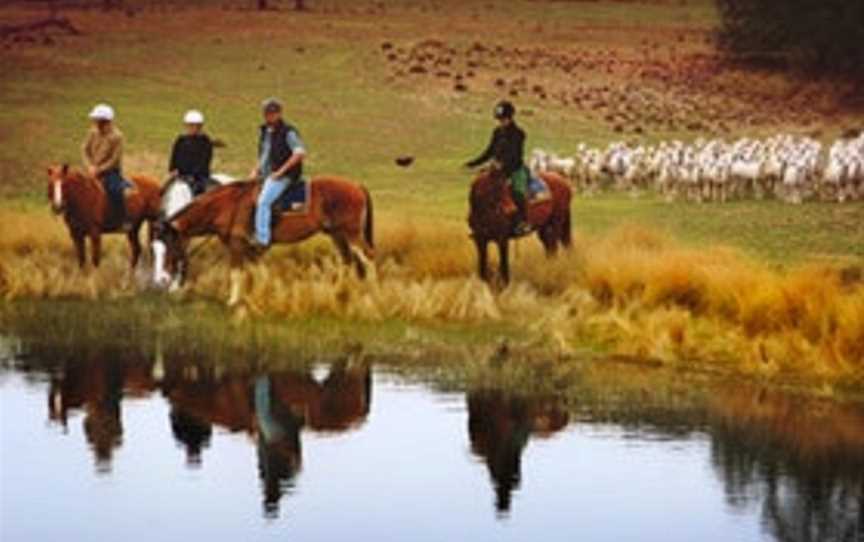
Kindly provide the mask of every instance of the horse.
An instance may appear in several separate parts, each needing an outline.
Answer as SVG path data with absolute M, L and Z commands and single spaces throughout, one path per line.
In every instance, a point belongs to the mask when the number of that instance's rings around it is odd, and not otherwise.
M 172 274 L 179 275 L 179 285 L 185 280 L 188 265 L 186 247 L 191 237 L 215 235 L 228 248 L 231 268 L 229 306 L 235 305 L 240 301 L 243 266 L 250 257 L 248 238 L 251 228 L 251 217 L 260 188 L 256 181 L 238 181 L 212 190 L 194 200 L 177 213 L 160 222 L 154 246 L 154 283 L 163 284 L 172 280 Z M 310 181 L 309 196 L 305 212 L 282 213 L 275 218 L 273 226 L 273 244 L 298 243 L 318 233 L 325 233 L 331 237 L 346 265 L 354 265 L 359 276 L 365 278 L 367 263 L 374 257 L 373 220 L 373 204 L 368 190 L 361 185 L 339 177 L 318 177 Z
M 99 267 L 101 256 L 101 235 L 110 233 L 126 233 L 131 252 L 130 259 L 130 270 L 137 266 L 141 251 L 139 232 L 142 223 L 146 221 L 150 223 L 150 234 L 152 238 L 152 223 L 158 218 L 160 203 L 160 188 L 157 179 L 141 175 L 132 175 L 129 179 L 135 188 L 127 190 L 126 200 L 126 215 L 132 227 L 128 232 L 124 232 L 119 225 L 109 224 L 110 203 L 102 184 L 99 180 L 67 165 L 51 165 L 47 171 L 49 179 L 48 186 L 48 195 L 53 213 L 63 216 L 76 250 L 79 266 L 84 269 L 86 262 L 85 238 L 89 237 L 91 246 L 91 259 L 93 267 Z
M 498 245 L 500 278 L 506 286 L 510 279 L 509 262 L 509 242 L 513 237 L 513 215 L 515 207 L 510 189 L 500 169 L 493 167 L 480 172 L 472 184 L 470 189 L 468 222 L 477 251 L 479 276 L 487 282 L 491 279 L 488 268 L 488 243 L 493 242 Z M 568 181 L 558 173 L 544 172 L 539 175 L 549 188 L 550 197 L 527 203 L 527 221 L 537 233 L 548 257 L 555 255 L 561 245 L 566 248 L 571 245 L 571 216 L 570 205 L 572 194 Z

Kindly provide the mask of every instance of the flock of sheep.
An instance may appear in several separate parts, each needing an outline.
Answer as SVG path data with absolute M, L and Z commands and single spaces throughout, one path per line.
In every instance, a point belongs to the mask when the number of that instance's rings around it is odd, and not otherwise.
M 605 149 L 579 145 L 574 156 L 565 158 L 540 149 L 532 151 L 530 166 L 533 172 L 554 171 L 569 177 L 579 190 L 589 194 L 608 187 L 624 191 L 654 189 L 670 201 L 679 198 L 697 202 L 752 198 L 761 199 L 771 197 L 790 203 L 798 204 L 805 200 L 815 200 L 844 202 L 864 199 L 864 132 L 856 137 L 839 139 L 827 148 L 819 141 L 804 136 L 779 135 L 763 140 L 744 138 L 729 143 L 720 139 L 698 139 L 690 144 L 679 141 L 662 142 L 655 146 L 631 145 L 621 142 L 610 143 Z

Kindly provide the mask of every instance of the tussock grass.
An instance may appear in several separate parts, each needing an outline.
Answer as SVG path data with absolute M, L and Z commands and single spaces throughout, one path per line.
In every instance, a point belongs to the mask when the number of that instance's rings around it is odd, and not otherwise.
M 412 221 L 386 216 L 381 222 L 376 277 L 362 282 L 340 263 L 326 240 L 275 250 L 247 270 L 245 313 L 263 317 L 325 316 L 352 321 L 444 322 L 465 325 L 492 322 L 511 323 L 564 354 L 597 343 L 613 352 L 681 366 L 697 365 L 767 376 L 793 374 L 835 379 L 861 376 L 864 366 L 864 284 L 856 275 L 829 264 L 807 265 L 781 272 L 726 248 L 696 249 L 682 246 L 659 233 L 628 225 L 598 237 L 576 237 L 574 249 L 553 260 L 545 260 L 537 242 L 522 240 L 515 251 L 514 284 L 499 293 L 474 277 L 474 253 L 465 230 L 454 224 Z M 120 240 L 108 244 L 104 268 L 79 271 L 59 222 L 51 225 L 27 212 L 4 211 L 4 223 L 11 226 L 0 242 L 0 295 L 6 300 L 36 298 L 114 299 L 139 295 L 142 276 L 131 278 L 125 268 L 126 248 Z M 228 288 L 227 264 L 221 248 L 214 243 L 195 258 L 191 283 L 182 295 L 187 299 L 223 300 Z

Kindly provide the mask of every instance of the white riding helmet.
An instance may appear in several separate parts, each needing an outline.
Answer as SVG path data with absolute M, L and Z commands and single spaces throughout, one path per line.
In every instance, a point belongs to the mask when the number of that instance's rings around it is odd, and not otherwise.
M 204 116 L 200 111 L 196 110 L 190 110 L 185 113 L 184 118 L 184 124 L 204 124 Z
M 89 114 L 89 118 L 93 120 L 98 120 L 113 121 L 115 113 L 112 107 L 108 105 L 103 103 L 104 104 L 99 104 L 94 107 Z

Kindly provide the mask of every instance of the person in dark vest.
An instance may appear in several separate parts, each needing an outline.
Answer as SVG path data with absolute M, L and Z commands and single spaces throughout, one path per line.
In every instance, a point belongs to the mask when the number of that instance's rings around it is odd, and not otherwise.
M 529 172 L 524 162 L 524 145 L 527 134 L 514 122 L 515 108 L 509 101 L 502 101 L 495 106 L 494 115 L 499 124 L 493 131 L 490 143 L 480 156 L 466 163 L 465 167 L 474 168 L 494 159 L 500 167 L 503 174 L 508 180 L 517 209 L 514 231 L 514 235 L 523 235 L 531 230 L 527 222 L 526 197 L 529 179 Z
M 290 185 L 301 182 L 306 149 L 296 128 L 282 119 L 282 104 L 273 97 L 263 101 L 262 108 L 265 123 L 260 128 L 258 151 L 258 164 L 251 173 L 251 178 L 264 178 L 264 183 L 258 198 L 255 219 L 255 234 L 252 240 L 253 248 L 264 249 L 271 243 L 271 229 L 272 207 L 275 202 Z
M 188 183 L 194 195 L 199 195 L 205 191 L 210 180 L 210 169 L 213 151 L 213 144 L 209 136 L 203 132 L 204 118 L 203 114 L 196 110 L 189 110 L 184 117 L 184 122 L 186 129 L 186 133 L 177 137 L 173 146 L 169 166 L 169 170 L 171 178 L 178 178 Z

